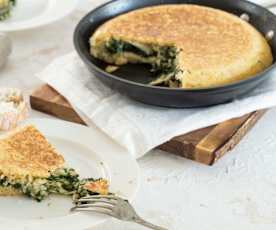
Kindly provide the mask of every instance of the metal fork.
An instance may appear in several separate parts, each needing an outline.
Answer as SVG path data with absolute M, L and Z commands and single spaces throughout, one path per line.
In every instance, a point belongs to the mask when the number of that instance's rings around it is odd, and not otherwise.
M 115 218 L 123 221 L 134 222 L 136 223 L 155 230 L 168 230 L 168 229 L 157 226 L 146 221 L 139 217 L 134 209 L 128 201 L 113 195 L 97 195 L 95 196 L 88 196 L 80 199 L 75 202 L 75 206 L 70 210 L 73 211 L 87 211 L 99 213 L 108 215 Z

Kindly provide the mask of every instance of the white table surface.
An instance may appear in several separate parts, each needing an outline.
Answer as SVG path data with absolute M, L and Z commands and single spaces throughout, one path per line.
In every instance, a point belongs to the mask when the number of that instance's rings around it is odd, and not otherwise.
M 240 145 L 222 159 L 213 167 L 206 166 L 159 151 L 153 151 L 139 161 L 141 167 L 142 179 L 140 191 L 134 204 L 141 215 L 154 222 L 174 230 L 204 230 L 231 230 L 235 229 L 270 230 L 276 228 L 276 109 L 271 109 L 243 140 Z M 7 86 L 18 87 L 24 90 L 27 96 L 36 86 L 42 84 L 35 78 L 35 73 L 39 72 L 54 58 L 67 53 L 73 50 L 72 39 L 73 28 L 82 16 L 96 5 L 100 4 L 104 0 L 80 0 L 79 9 L 67 18 L 54 24 L 33 30 L 11 33 L 14 47 L 14 51 L 5 69 L 0 72 L 0 86 Z M 136 230 L 145 228 L 138 226 L 113 220 L 93 229 L 98 230 Z M 31 117 L 50 117 L 41 113 L 32 111 Z

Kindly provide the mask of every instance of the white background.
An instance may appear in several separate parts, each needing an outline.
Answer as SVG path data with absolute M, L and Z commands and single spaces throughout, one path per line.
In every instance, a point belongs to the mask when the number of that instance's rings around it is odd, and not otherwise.
M 275 229 L 276 225 L 276 115 L 276 109 L 272 109 L 262 119 L 237 148 L 223 158 L 213 167 L 206 166 L 159 151 L 153 151 L 139 161 L 142 174 L 142 184 L 137 198 L 134 204 L 140 214 L 149 220 L 174 230 L 196 230 L 200 229 L 213 230 L 231 230 L 235 229 L 266 230 Z M 40 71 L 56 57 L 67 53 L 73 50 L 72 35 L 75 25 L 84 14 L 103 1 L 93 0 L 81 0 L 77 11 L 65 19 L 54 24 L 33 30 L 11 33 L 14 46 L 14 51 L 5 69 L 0 72 L 0 86 L 12 86 L 24 89 L 27 96 L 36 86 L 42 84 L 33 75 Z M 139 226 L 112 220 L 94 229 L 97 230 L 136 230 L 145 228 Z M 49 117 L 40 113 L 32 111 L 31 117 Z

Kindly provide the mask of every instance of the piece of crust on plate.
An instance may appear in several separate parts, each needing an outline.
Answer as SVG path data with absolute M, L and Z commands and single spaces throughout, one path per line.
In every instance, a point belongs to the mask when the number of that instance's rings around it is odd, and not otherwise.
M 48 197 L 51 194 L 56 194 L 70 196 L 75 199 L 89 195 L 108 194 L 108 182 L 103 179 L 94 179 L 92 178 L 80 179 L 78 173 L 72 168 L 67 167 L 63 157 L 48 141 L 40 131 L 31 125 L 26 125 L 28 126 L 20 127 L 0 137 L 0 196 L 16 195 L 23 194 L 36 200 L 41 201 Z

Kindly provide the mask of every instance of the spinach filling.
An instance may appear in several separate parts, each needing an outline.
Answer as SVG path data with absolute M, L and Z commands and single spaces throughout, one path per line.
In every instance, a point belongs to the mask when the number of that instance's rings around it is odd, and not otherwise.
M 140 45 L 133 43 L 134 44 L 120 40 L 110 39 L 112 40 L 108 41 L 105 45 L 105 47 L 109 53 L 114 54 L 119 54 L 125 52 L 131 52 L 143 57 L 148 57 L 154 55 L 154 51 L 149 49 L 146 50 L 144 47 L 144 49 L 138 46 Z
M 90 195 L 97 195 L 100 193 L 86 189 L 85 186 L 86 184 L 92 182 L 96 182 L 96 180 L 92 178 L 88 178 L 86 179 L 81 180 L 76 184 L 76 188 L 75 191 L 73 195 L 73 200 L 76 200 L 82 197 L 84 197 Z M 102 179 L 98 180 L 99 181 Z
M 122 55 L 127 52 L 136 54 L 141 57 L 137 62 L 142 63 L 151 64 L 151 72 L 156 76 L 155 80 L 148 83 L 151 85 L 165 86 L 172 87 L 179 87 L 180 83 L 176 78 L 177 73 L 180 71 L 177 67 L 177 60 L 176 62 L 178 51 L 174 46 L 156 46 L 142 45 L 138 43 L 131 43 L 120 40 L 117 40 L 113 38 L 105 43 L 105 47 L 106 51 L 112 55 Z
M 87 183 L 101 181 L 102 179 L 95 180 L 91 178 L 87 179 L 79 179 L 79 176 L 74 169 L 66 168 L 60 168 L 51 173 L 48 178 L 35 178 L 27 177 L 23 179 L 9 179 L 5 175 L 0 175 L 0 187 L 11 187 L 36 200 L 40 202 L 41 201 L 51 194 L 69 195 L 73 196 L 74 199 L 82 197 L 88 195 L 94 195 L 99 193 L 85 189 L 84 187 Z
M 16 0 L 0 0 L 0 21 L 4 20 L 10 16 L 10 12 L 12 8 L 16 3 Z

